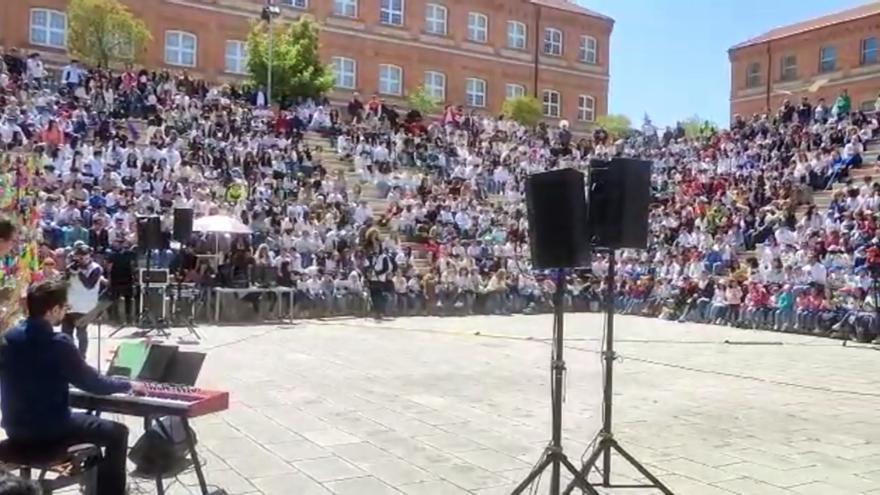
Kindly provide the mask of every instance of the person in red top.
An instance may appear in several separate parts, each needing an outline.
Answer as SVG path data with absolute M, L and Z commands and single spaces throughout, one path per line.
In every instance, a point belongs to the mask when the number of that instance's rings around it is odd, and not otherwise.
M 746 300 L 745 311 L 743 321 L 751 328 L 765 328 L 768 321 L 768 317 L 770 312 L 770 294 L 762 283 L 752 282 L 747 293 Z
M 41 141 L 47 145 L 51 149 L 58 148 L 64 144 L 64 135 L 55 119 L 50 119 L 47 127 L 41 134 Z
M 818 315 L 825 306 L 824 299 L 816 287 L 810 287 L 807 291 L 798 296 L 796 301 L 797 311 L 797 329 L 806 332 L 811 332 L 815 329 L 818 319 Z

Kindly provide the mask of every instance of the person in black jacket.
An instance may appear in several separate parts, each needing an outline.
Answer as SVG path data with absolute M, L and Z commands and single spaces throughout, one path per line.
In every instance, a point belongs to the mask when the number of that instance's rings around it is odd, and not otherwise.
M 8 73 L 14 78 L 20 79 L 23 75 L 26 69 L 25 61 L 20 55 L 16 47 L 11 47 L 3 57 Z
M 126 489 L 126 451 L 128 443 L 128 430 L 125 425 L 83 413 L 72 413 L 69 404 L 69 389 L 71 385 L 88 393 L 102 395 L 131 392 L 143 393 L 141 387 L 126 380 L 104 377 L 86 363 L 69 335 L 54 332 L 53 326 L 60 324 L 67 312 L 67 284 L 55 279 L 33 285 L 28 291 L 26 301 L 28 317 L 5 334 L 0 349 L 0 385 L 2 424 L 10 441 L 20 449 L 40 451 L 62 448 L 84 443 L 93 444 L 104 449 L 104 456 L 98 468 L 97 495 L 122 495 Z

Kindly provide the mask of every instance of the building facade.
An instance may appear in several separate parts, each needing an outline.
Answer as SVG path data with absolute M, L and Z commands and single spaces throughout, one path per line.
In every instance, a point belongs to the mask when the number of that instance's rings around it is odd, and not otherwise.
M 607 113 L 609 74 L 609 42 L 614 20 L 576 5 L 570 0 L 274 0 L 281 11 L 281 21 L 308 15 L 318 20 L 322 30 L 320 39 L 322 58 L 334 66 L 337 77 L 333 98 L 347 99 L 354 90 L 366 95 L 377 93 L 391 101 L 401 101 L 410 90 L 422 85 L 443 102 L 497 113 L 507 96 L 534 95 L 542 101 L 547 119 L 568 119 L 574 127 L 586 127 L 598 116 Z M 240 78 L 246 70 L 246 38 L 251 23 L 258 22 L 265 0 L 122 0 L 146 23 L 153 37 L 142 60 L 144 66 L 188 71 L 210 78 Z M 51 61 L 63 62 L 67 23 L 65 11 L 67 0 L 0 0 L 0 45 L 40 51 Z
M 775 29 L 733 47 L 729 51 L 731 70 L 731 114 L 749 115 L 778 108 L 786 98 L 797 104 L 802 96 L 808 96 L 812 103 L 823 97 L 830 106 L 842 90 L 846 89 L 850 95 L 854 109 L 861 108 L 873 110 L 880 88 L 880 3 L 874 2 L 866 5 L 792 25 Z

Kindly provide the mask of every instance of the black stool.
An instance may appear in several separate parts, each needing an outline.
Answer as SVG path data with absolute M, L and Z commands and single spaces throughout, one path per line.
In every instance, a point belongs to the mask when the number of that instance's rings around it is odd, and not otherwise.
M 96 490 L 97 465 L 101 460 L 101 451 L 97 446 L 90 444 L 80 444 L 69 446 L 62 446 L 56 449 L 34 448 L 14 443 L 7 439 L 0 442 L 0 463 L 11 471 L 18 470 L 21 477 L 25 479 L 32 479 L 32 471 L 38 471 L 37 481 L 41 486 L 45 495 L 51 495 L 53 491 L 75 485 L 83 485 L 83 495 L 93 495 Z M 46 478 L 50 473 L 55 475 L 50 479 Z

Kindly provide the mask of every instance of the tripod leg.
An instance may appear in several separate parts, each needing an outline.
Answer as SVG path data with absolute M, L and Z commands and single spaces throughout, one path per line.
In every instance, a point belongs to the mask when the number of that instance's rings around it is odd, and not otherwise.
M 611 460 L 611 451 L 610 446 L 606 446 L 602 459 L 603 466 L 602 471 L 602 476 L 603 486 L 607 487 L 611 485 Z
M 636 459 L 628 452 L 614 439 L 610 444 L 626 461 L 647 479 L 651 482 L 653 486 L 660 490 L 665 495 L 674 495 L 672 491 L 668 488 L 656 477 Z
M 603 437 L 597 443 L 593 451 L 587 459 L 585 460 L 579 474 L 585 479 L 589 481 L 589 475 L 599 457 L 608 449 L 606 442 Z M 571 482 L 562 493 L 565 495 L 570 495 L 575 486 L 575 482 Z
M 552 456 L 547 455 L 532 471 L 511 493 L 511 495 L 519 495 L 529 487 L 541 474 L 550 464 L 553 460 Z
M 598 495 L 598 492 L 590 485 L 586 475 L 578 470 L 568 459 L 569 458 L 562 456 L 561 461 L 570 472 L 574 476 L 570 486 L 576 486 L 582 490 L 585 493 L 589 495 Z

